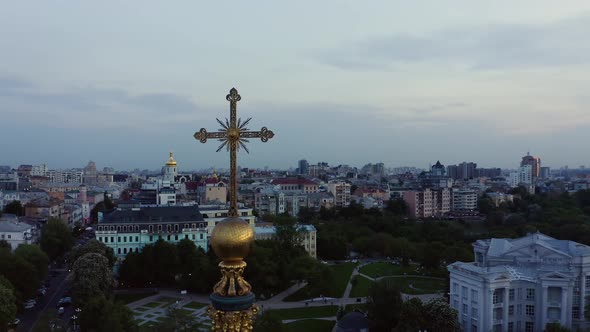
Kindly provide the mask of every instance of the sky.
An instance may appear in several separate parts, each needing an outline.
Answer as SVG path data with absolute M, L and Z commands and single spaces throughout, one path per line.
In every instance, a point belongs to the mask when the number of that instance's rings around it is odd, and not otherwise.
M 438 160 L 447 165 L 471 160 L 483 167 L 515 168 L 527 151 L 542 158 L 542 163 L 551 167 L 590 165 L 590 129 L 590 1 L 519 0 L 371 1 L 145 1 L 0 1 L 0 165 L 46 164 L 51 168 L 83 167 L 91 159 L 100 167 L 159 169 L 173 150 L 180 169 L 227 168 L 230 159 L 226 151 L 216 153 L 218 142 L 201 144 L 192 137 L 202 126 L 211 132 L 220 128 L 215 119 L 229 117 L 228 90 L 235 86 L 243 98 L 238 105 L 238 117 L 253 118 L 248 127 L 257 131 L 264 125 L 276 133 L 268 143 L 251 140 L 248 153 L 239 152 L 240 167 L 296 168 L 297 159 L 359 166 L 383 161 L 388 167 L 407 166 L 427 167 Z

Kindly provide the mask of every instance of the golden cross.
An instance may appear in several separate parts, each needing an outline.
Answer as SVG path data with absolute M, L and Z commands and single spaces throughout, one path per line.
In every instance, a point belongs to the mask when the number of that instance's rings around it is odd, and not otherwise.
M 230 208 L 228 214 L 229 217 L 238 217 L 237 206 L 237 152 L 240 146 L 248 153 L 250 153 L 245 144 L 249 142 L 248 138 L 260 138 L 262 142 L 266 142 L 274 136 L 273 132 L 265 127 L 262 127 L 260 131 L 249 131 L 245 126 L 250 122 L 251 118 L 249 118 L 243 122 L 237 118 L 237 102 L 241 100 L 241 97 L 236 89 L 232 88 L 226 98 L 230 103 L 230 119 L 225 118 L 225 123 L 218 119 L 215 120 L 223 127 L 216 132 L 208 132 L 204 127 L 194 134 L 195 139 L 202 143 L 206 143 L 208 139 L 218 139 L 222 144 L 218 147 L 217 152 L 225 146 L 230 153 Z

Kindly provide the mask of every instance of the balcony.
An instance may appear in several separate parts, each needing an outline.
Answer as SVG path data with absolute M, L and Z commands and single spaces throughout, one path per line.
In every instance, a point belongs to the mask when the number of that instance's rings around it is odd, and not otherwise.
M 547 306 L 550 307 L 554 307 L 561 308 L 561 301 L 553 300 L 548 300 L 548 302 Z
M 494 325 L 502 325 L 503 323 L 503 319 L 494 319 L 493 322 Z

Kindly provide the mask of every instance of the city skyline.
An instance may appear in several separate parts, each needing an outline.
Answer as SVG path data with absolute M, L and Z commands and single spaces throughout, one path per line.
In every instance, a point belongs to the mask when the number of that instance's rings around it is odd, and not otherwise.
M 144 2 L 80 4 L 6 3 L 0 16 L 0 36 L 4 42 L 0 76 L 0 117 L 10 120 L 0 133 L 4 165 L 47 163 L 52 168 L 83 167 L 89 160 L 118 169 L 159 169 L 171 149 L 187 170 L 227 166 L 229 157 L 209 146 L 200 146 L 191 136 L 201 127 L 216 129 L 215 117 L 226 118 L 229 106 L 224 97 L 232 86 L 243 96 L 238 108 L 242 117 L 253 117 L 251 129 L 267 126 L 276 132 L 272 146 L 250 145 L 253 155 L 240 154 L 240 165 L 252 167 L 290 168 L 300 159 L 355 166 L 382 161 L 389 166 L 414 166 L 424 168 L 440 159 L 445 164 L 473 161 L 482 167 L 516 168 L 525 152 L 541 157 L 543 166 L 576 168 L 590 163 L 584 152 L 590 115 L 586 110 L 590 96 L 585 88 L 590 66 L 590 46 L 585 35 L 590 25 L 590 3 L 575 0 L 562 5 L 550 1 L 494 2 L 494 6 L 464 1 L 406 3 L 385 1 L 368 4 L 350 2 L 237 4 L 185 3 L 176 7 Z

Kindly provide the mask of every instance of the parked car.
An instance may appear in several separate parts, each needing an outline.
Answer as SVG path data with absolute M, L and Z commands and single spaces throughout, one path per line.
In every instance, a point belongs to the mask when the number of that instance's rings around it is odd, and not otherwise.
M 47 290 L 46 288 L 41 288 L 37 290 L 37 295 L 40 296 L 44 296 L 46 294 Z
M 37 301 L 34 299 L 30 299 L 24 302 L 26 303 L 23 304 L 31 304 L 36 305 Z
M 16 318 L 13 322 L 9 324 L 9 327 L 15 328 L 19 325 L 20 321 L 20 319 Z
M 65 308 L 63 307 L 59 307 L 58 310 L 58 314 L 60 315 L 64 314 L 65 310 Z
M 35 304 L 33 303 L 27 303 L 24 305 L 24 309 L 30 309 L 34 308 Z
M 58 306 L 62 306 L 71 305 L 72 303 L 72 301 L 71 297 L 65 297 L 61 299 L 60 299 L 58 303 Z

